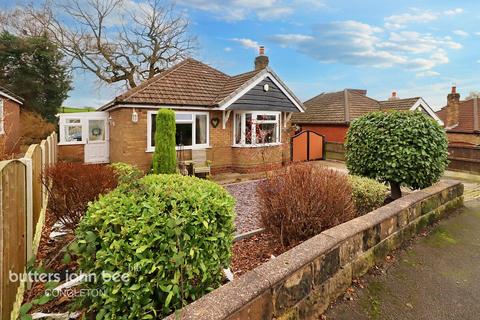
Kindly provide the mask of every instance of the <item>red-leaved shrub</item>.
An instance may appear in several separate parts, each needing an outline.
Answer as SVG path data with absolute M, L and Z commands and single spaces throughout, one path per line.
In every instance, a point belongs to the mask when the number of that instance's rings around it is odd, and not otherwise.
M 259 203 L 262 222 L 267 231 L 278 237 L 284 246 L 308 239 L 324 230 L 354 218 L 355 212 L 351 186 L 346 175 L 334 170 L 320 167 L 316 167 L 306 164 L 297 164 L 289 167 L 284 171 L 261 182 L 258 186 Z
M 50 167 L 45 169 L 42 176 L 42 182 L 45 186 L 49 197 L 48 204 L 48 208 L 57 221 L 63 224 L 66 230 L 74 230 L 86 211 L 89 202 L 98 199 L 99 194 L 105 194 L 114 189 L 117 185 L 117 177 L 112 167 L 104 165 L 89 165 L 78 163 L 72 163 L 60 162 Z

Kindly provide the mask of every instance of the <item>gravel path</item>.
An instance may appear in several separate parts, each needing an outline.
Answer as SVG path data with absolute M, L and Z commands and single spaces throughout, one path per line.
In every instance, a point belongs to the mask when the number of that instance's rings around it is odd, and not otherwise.
M 238 234 L 257 229 L 262 227 L 257 206 L 257 197 L 256 188 L 259 182 L 258 180 L 256 181 L 250 181 L 227 185 L 225 187 L 237 200 L 235 211 L 236 211 L 236 217 L 235 221 L 236 229 L 236 234 Z

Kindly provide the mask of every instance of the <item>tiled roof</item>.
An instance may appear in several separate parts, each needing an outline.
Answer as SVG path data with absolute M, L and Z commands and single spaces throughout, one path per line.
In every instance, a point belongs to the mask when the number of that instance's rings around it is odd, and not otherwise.
M 307 112 L 303 113 L 299 113 L 292 116 L 292 121 L 298 123 L 346 123 L 351 121 L 366 113 L 374 111 L 380 111 L 379 102 L 366 96 L 366 90 L 348 89 L 342 91 L 329 93 L 323 93 L 303 103 Z
M 382 110 L 403 110 L 405 111 L 410 109 L 420 98 L 421 97 L 412 97 L 414 98 L 397 99 L 393 100 L 379 101 L 381 109 Z
M 474 99 L 468 99 L 470 100 L 461 101 L 459 102 L 458 121 L 458 125 L 450 129 L 447 129 L 447 131 L 454 132 L 473 133 L 475 131 L 474 124 Z M 435 113 L 441 118 L 444 123 L 447 123 L 447 105 L 440 110 Z M 480 123 L 480 113 L 479 111 L 477 116 L 478 120 L 479 125 Z M 480 99 L 477 100 L 478 106 L 480 112 Z
M 101 108 L 103 110 L 116 103 L 137 104 L 167 105 L 178 106 L 191 106 L 214 107 L 224 98 L 233 92 L 262 70 L 249 72 L 232 77 L 223 73 L 216 69 L 196 60 L 189 58 L 169 69 L 144 82 L 138 86 L 117 97 L 114 101 Z

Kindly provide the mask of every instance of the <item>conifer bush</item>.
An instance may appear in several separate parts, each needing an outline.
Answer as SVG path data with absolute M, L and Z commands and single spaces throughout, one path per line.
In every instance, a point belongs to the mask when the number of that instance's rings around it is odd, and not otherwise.
M 153 156 L 153 172 L 157 174 L 165 174 L 176 173 L 177 164 L 176 161 L 176 140 L 175 142 L 176 131 L 175 114 L 173 110 L 169 109 L 160 109 L 157 114 L 156 119 L 155 144 L 155 150 Z
M 213 182 L 192 177 L 175 175 L 147 175 L 128 188 L 123 185 L 91 204 L 76 233 L 77 241 L 69 248 L 76 256 L 81 272 L 96 275 L 97 280 L 84 283 L 87 294 L 80 298 L 80 303 L 99 319 L 148 319 L 161 318 L 208 293 L 222 284 L 223 274 L 222 269 L 230 266 L 234 228 L 234 199 L 225 189 Z M 118 281 L 110 281 L 101 275 L 106 272 L 119 278 L 127 274 L 128 278 Z M 102 295 L 94 294 L 100 290 Z

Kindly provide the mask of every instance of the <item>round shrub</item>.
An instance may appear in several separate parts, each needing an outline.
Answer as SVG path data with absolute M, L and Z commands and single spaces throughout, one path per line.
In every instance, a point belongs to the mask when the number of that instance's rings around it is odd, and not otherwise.
M 384 202 L 386 197 L 386 193 L 388 189 L 386 185 L 372 179 L 358 176 L 349 176 L 349 181 L 352 187 L 352 193 L 353 199 L 358 216 L 363 215 L 378 208 L 382 206 Z
M 308 239 L 324 230 L 354 218 L 355 212 L 352 196 L 352 190 L 347 175 L 334 170 L 322 167 L 314 167 L 307 164 L 297 164 L 289 167 L 284 173 L 268 178 L 259 184 L 257 190 L 259 197 L 259 206 L 262 222 L 265 228 L 274 235 L 286 246 Z
M 431 118 L 420 112 L 410 112 L 394 111 L 390 112 L 372 112 L 353 121 L 348 131 L 345 145 L 347 166 L 351 174 L 363 176 L 390 183 L 391 187 L 392 199 L 401 197 L 400 184 L 415 189 L 427 187 L 438 181 L 447 166 L 448 145 L 446 135 L 443 128 Z
M 148 175 L 143 178 L 132 189 L 118 188 L 91 204 L 76 233 L 78 239 L 71 249 L 77 255 L 80 269 L 84 273 L 96 275 L 96 280 L 84 283 L 87 288 L 101 290 L 102 295 L 96 295 L 93 289 L 79 302 L 92 312 L 97 313 L 97 319 L 151 319 L 165 316 L 221 285 L 223 277 L 222 268 L 228 267 L 230 263 L 234 228 L 234 199 L 220 186 L 212 182 L 174 174 L 176 175 Z M 105 274 L 118 277 L 127 275 L 127 281 L 109 281 Z

